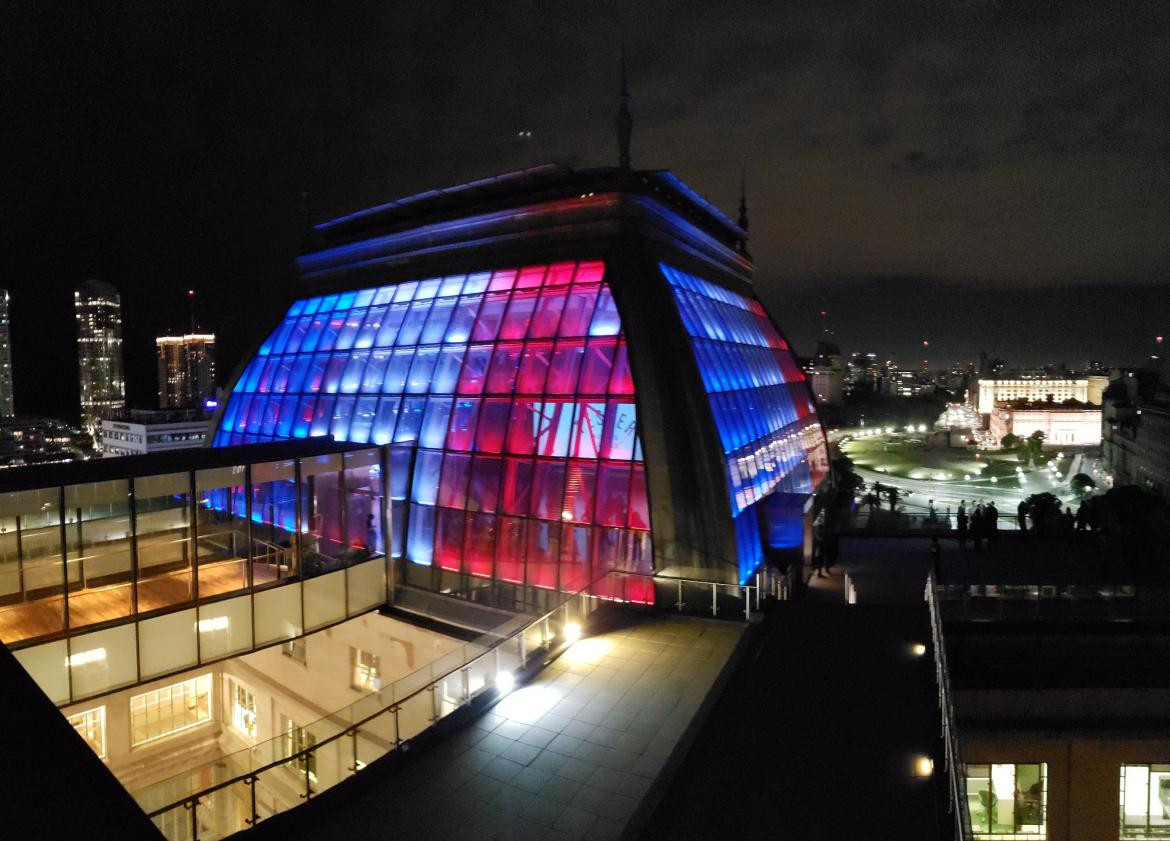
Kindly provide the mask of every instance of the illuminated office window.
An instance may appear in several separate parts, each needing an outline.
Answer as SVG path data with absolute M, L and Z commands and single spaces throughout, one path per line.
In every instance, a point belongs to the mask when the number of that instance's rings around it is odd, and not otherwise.
M 380 668 L 380 661 L 378 655 L 359 649 L 351 647 L 351 654 L 352 674 L 351 685 L 353 689 L 371 692 L 381 689 Z
M 297 724 L 293 720 L 282 714 L 280 718 L 283 755 L 289 757 L 302 751 L 310 750 L 316 743 L 316 737 Z M 302 774 L 306 774 L 312 782 L 317 782 L 316 767 L 316 756 L 314 751 L 294 758 L 287 766 L 292 769 Z
M 1120 838 L 1124 841 L 1158 838 L 1170 838 L 1170 764 L 1126 764 L 1121 766 L 1120 777 Z
M 211 674 L 206 674 L 195 678 L 134 696 L 130 698 L 131 746 L 136 747 L 211 721 Z
M 981 841 L 1013 841 L 1017 839 L 1046 838 L 1047 768 L 1046 763 L 1017 763 L 1013 764 L 968 764 L 967 769 L 967 796 L 972 829 L 975 838 Z
M 281 647 L 282 654 L 303 666 L 307 666 L 307 642 L 303 637 L 283 643 Z
M 228 678 L 228 694 L 231 707 L 231 723 L 237 729 L 255 741 L 257 734 L 257 707 L 255 695 L 232 678 Z
M 96 708 L 84 711 L 68 716 L 68 721 L 100 758 L 106 758 L 105 721 L 105 707 L 101 706 Z

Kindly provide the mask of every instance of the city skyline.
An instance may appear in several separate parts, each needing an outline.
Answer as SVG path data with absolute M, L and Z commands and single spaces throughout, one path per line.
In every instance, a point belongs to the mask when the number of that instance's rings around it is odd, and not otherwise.
M 1147 357 L 1146 336 L 1165 332 L 1170 304 L 1158 297 L 1170 246 L 1159 232 L 1170 209 L 1164 164 L 1167 120 L 1145 92 L 1166 88 L 1165 9 L 1137 6 L 1121 19 L 1084 2 L 1050 10 L 1025 4 L 944 3 L 927 14 L 910 2 L 886 9 L 842 2 L 828 27 L 816 8 L 779 6 L 764 17 L 736 7 L 711 16 L 655 8 L 575 8 L 537 17 L 506 10 L 473 26 L 455 6 L 389 12 L 373 4 L 337 14 L 264 15 L 241 9 L 226 30 L 196 5 L 136 15 L 129 31 L 120 22 L 82 20 L 42 7 L 12 21 L 13 47 L 3 58 L 18 129 L 2 234 L 12 278 L 17 399 L 31 412 L 61 413 L 76 395 L 30 348 L 63 339 L 67 291 L 87 276 L 104 278 L 123 290 L 130 402 L 150 403 L 152 339 L 163 327 L 186 324 L 185 290 L 198 288 L 220 342 L 223 378 L 245 354 L 254 323 L 275 321 L 280 310 L 218 306 L 246 288 L 260 301 L 294 298 L 292 260 L 304 240 L 306 211 L 317 221 L 417 192 L 555 160 L 582 167 L 616 161 L 611 120 L 619 41 L 626 42 L 634 113 L 633 165 L 667 165 L 728 213 L 734 210 L 744 170 L 760 296 L 786 325 L 799 352 L 810 353 L 827 303 L 843 343 L 907 358 L 930 326 L 939 359 L 971 358 L 981 349 L 1024 365 L 1092 355 L 1125 365 Z M 907 295 L 953 305 L 893 308 L 873 319 L 874 302 Z M 45 230 L 59 231 L 52 250 L 42 247 Z M 49 62 L 60 67 L 52 73 L 28 73 Z M 399 31 L 429 33 L 403 43 Z M 533 49 L 512 51 L 518 36 Z

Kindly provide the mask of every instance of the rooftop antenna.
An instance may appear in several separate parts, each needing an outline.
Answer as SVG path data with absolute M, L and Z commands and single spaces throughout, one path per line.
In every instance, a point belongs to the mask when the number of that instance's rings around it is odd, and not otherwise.
M 748 211 L 746 200 L 746 168 L 741 168 L 741 191 L 737 224 L 740 229 L 744 232 L 744 236 L 739 241 L 739 246 L 738 250 L 745 256 L 751 258 L 747 248 L 747 233 L 749 228 Z
M 630 169 L 630 142 L 632 131 L 632 117 L 628 107 L 630 96 L 628 90 L 624 43 L 621 48 L 620 59 L 620 81 L 619 108 L 615 118 L 615 125 L 618 137 L 619 151 L 619 168 L 627 173 Z
M 306 252 L 317 250 L 321 245 L 321 238 L 313 223 L 313 215 L 310 205 L 310 193 L 307 187 L 302 184 L 299 195 L 300 205 L 304 220 L 304 230 L 302 246 L 302 251 Z

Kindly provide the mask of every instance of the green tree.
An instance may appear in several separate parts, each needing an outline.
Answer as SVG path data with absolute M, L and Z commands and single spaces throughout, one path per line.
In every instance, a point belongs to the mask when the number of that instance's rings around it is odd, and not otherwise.
M 1045 437 L 1045 433 L 1040 430 L 1035 430 L 1026 440 L 1025 445 L 1027 454 L 1032 464 L 1039 464 L 1043 459 L 1043 448 Z
M 864 481 L 856 474 L 852 460 L 842 455 L 832 460 L 832 472 L 838 487 L 841 492 L 851 497 L 864 487 Z
M 1075 492 L 1082 496 L 1087 494 L 1096 487 L 1095 481 L 1088 475 L 1082 472 L 1074 475 L 1070 481 L 1071 486 Z
M 884 496 L 888 499 L 891 513 L 895 512 L 897 504 L 901 497 L 902 492 L 897 487 L 880 483 L 874 483 L 872 491 L 879 499 Z
M 1059 498 L 1048 492 L 1042 492 L 1027 497 L 1024 501 L 1028 518 L 1033 529 L 1042 534 L 1046 531 L 1051 531 L 1056 519 L 1062 513 L 1062 504 Z
M 1012 433 L 1006 433 L 1001 439 L 1000 443 L 1002 448 L 1006 450 L 1015 450 L 1024 441 L 1020 437 L 1015 435 Z

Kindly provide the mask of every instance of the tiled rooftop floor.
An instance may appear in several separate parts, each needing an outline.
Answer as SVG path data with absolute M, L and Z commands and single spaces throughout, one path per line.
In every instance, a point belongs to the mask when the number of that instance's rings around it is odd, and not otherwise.
M 631 615 L 624 627 L 581 640 L 524 686 L 517 689 L 480 718 L 381 783 L 337 809 L 297 824 L 281 836 L 288 839 L 618 839 L 701 705 L 746 627 L 740 623 L 656 615 Z

